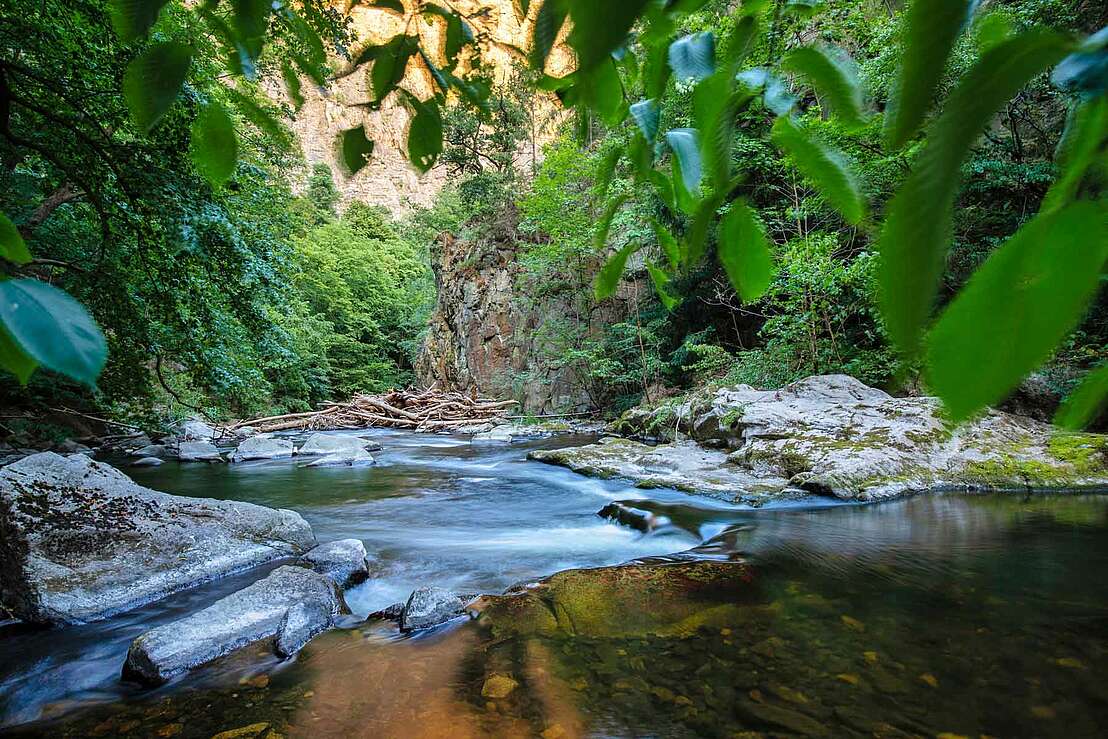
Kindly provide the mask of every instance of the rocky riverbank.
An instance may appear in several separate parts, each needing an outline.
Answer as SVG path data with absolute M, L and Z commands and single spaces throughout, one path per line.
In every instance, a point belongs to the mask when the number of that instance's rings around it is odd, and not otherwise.
M 710 395 L 695 395 L 660 407 L 633 409 L 613 426 L 620 435 L 664 443 L 654 445 L 610 437 L 590 446 L 533 452 L 532 459 L 565 466 L 586 475 L 630 480 L 642 487 L 666 486 L 751 505 L 805 494 L 826 495 L 849 500 L 871 501 L 939 489 L 996 490 L 1108 489 L 1108 435 L 1067 433 L 1039 421 L 993 410 L 957 427 L 945 420 L 940 402 L 933 397 L 896 398 L 844 375 L 810 377 L 778 390 L 762 391 L 746 386 L 721 389 Z

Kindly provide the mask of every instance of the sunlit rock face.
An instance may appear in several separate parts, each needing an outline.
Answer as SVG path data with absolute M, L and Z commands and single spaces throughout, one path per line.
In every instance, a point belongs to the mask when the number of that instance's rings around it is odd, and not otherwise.
M 441 165 L 422 175 L 406 161 L 406 140 L 411 114 L 394 93 L 375 112 L 363 106 L 374 98 L 368 86 L 369 64 L 332 83 L 324 94 L 306 80 L 302 90 L 306 101 L 291 124 L 300 142 L 307 164 L 325 163 L 331 166 L 344 203 L 356 200 L 388 208 L 393 214 L 401 214 L 415 207 L 429 206 L 448 179 L 448 172 Z M 480 61 L 493 70 L 498 82 L 509 78 L 514 64 L 525 64 L 518 50 L 527 48 L 538 3 L 521 22 L 510 0 L 453 0 L 445 3 L 467 18 L 479 41 Z M 363 3 L 348 10 L 357 40 L 352 47 L 352 54 L 367 45 L 382 43 L 405 30 L 405 19 L 395 13 Z M 370 163 L 354 176 L 347 176 L 339 163 L 335 143 L 339 132 L 364 124 L 367 136 L 376 143 Z M 432 81 L 426 71 L 411 64 L 400 86 L 424 100 L 432 96 Z M 442 47 L 441 23 L 428 24 L 417 18 L 408 30 L 419 33 L 426 49 Z M 559 46 L 552 53 L 547 70 L 558 77 L 570 70 L 571 58 L 567 49 Z M 554 97 L 543 97 L 544 115 L 555 107 Z M 275 82 L 271 92 L 282 99 L 283 93 Z M 347 0 L 336 0 L 337 7 L 346 8 Z M 530 161 L 521 161 L 528 168 Z

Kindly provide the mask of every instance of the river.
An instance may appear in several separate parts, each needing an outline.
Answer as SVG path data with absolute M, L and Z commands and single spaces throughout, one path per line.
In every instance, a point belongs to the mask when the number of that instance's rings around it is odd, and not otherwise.
M 249 650 L 155 691 L 123 682 L 118 675 L 130 641 L 145 630 L 199 609 L 266 573 L 268 567 L 201 587 L 102 622 L 66 629 L 0 628 L 0 733 L 15 736 L 210 736 L 251 726 L 241 737 L 516 736 L 733 736 L 748 732 L 837 736 L 1104 736 L 1108 728 L 1108 495 L 930 495 L 871 505 L 845 505 L 814 499 L 751 511 L 672 491 L 636 489 L 618 481 L 594 480 L 526 459 L 528 450 L 587 441 L 576 437 L 509 445 L 472 444 L 465 438 L 376 431 L 378 466 L 354 469 L 304 469 L 289 460 L 228 465 L 177 465 L 127 470 L 139 484 L 176 494 L 241 500 L 300 511 L 322 542 L 351 537 L 363 540 L 373 559 L 371 580 L 346 594 L 355 617 L 309 644 L 297 658 L 284 662 Z M 391 623 L 364 620 L 364 615 L 404 599 L 416 587 L 433 584 L 462 593 L 492 593 L 566 569 L 612 565 L 640 558 L 656 563 L 698 560 L 747 563 L 741 603 L 690 604 L 681 629 L 603 629 L 492 641 L 477 621 L 459 621 L 413 638 L 401 637 Z M 647 535 L 597 517 L 598 509 L 616 500 L 636 500 L 665 518 Z M 648 614 L 657 604 L 644 597 L 640 608 Z

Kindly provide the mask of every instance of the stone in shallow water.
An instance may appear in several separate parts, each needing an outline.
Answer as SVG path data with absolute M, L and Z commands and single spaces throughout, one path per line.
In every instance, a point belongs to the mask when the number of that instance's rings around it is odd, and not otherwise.
M 161 444 L 148 444 L 130 452 L 130 456 L 139 457 L 162 457 L 167 456 L 167 449 L 165 445 Z
M 182 441 L 206 441 L 210 442 L 215 436 L 215 430 L 208 424 L 202 421 L 196 420 L 190 420 L 181 424 L 177 432 L 178 439 Z
M 112 467 L 80 455 L 65 457 L 46 451 L 0 469 L 0 591 L 6 604 L 23 620 L 48 623 L 78 623 L 100 619 L 196 585 L 282 557 L 299 555 L 316 544 L 309 525 L 296 513 L 240 502 L 190 498 L 170 495 L 143 488 Z
M 302 467 L 340 467 L 347 466 L 352 467 L 371 466 L 376 463 L 374 457 L 368 452 L 362 449 L 349 453 L 341 453 L 325 455 L 306 464 Z
M 196 441 L 187 441 L 179 443 L 177 456 L 180 461 L 187 462 L 222 462 L 223 459 L 218 449 L 212 444 L 208 442 Z
M 131 467 L 154 467 L 164 465 L 164 460 L 157 457 L 144 457 L 131 463 Z
M 300 558 L 297 563 L 331 578 L 341 587 L 345 588 L 368 579 L 368 567 L 367 554 L 363 541 L 356 539 L 346 539 L 320 545 L 311 550 Z
M 246 646 L 266 640 L 273 640 L 274 651 L 285 657 L 296 652 L 313 637 L 334 625 L 336 617 L 350 612 L 340 590 L 330 578 L 302 567 L 284 566 L 275 570 L 267 577 L 187 617 L 154 629 L 135 639 L 130 648 L 124 668 L 125 675 L 150 684 L 159 684 Z
M 232 455 L 231 462 L 239 462 L 251 460 L 265 460 L 292 457 L 296 449 L 290 440 L 257 436 L 245 440 L 237 448 Z
M 399 619 L 401 631 L 409 632 L 415 630 L 424 629 L 439 625 L 465 613 L 465 601 L 455 594 L 442 588 L 426 587 L 413 592 L 406 603 Z
M 296 453 L 303 456 L 319 455 L 355 457 L 358 453 L 371 449 L 380 449 L 380 444 L 357 436 L 337 434 L 315 433 L 307 439 Z

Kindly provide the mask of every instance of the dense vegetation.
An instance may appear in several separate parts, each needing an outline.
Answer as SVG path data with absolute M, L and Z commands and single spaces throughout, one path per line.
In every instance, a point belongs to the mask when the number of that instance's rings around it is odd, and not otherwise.
M 1106 37 L 1107 9 L 1081 0 L 941 1 L 920 15 L 924 3 L 711 1 L 592 3 L 576 0 L 515 4 L 535 21 L 530 61 L 497 86 L 464 57 L 480 40 L 450 5 L 375 3 L 389 12 L 424 15 L 442 26 L 444 45 L 433 54 L 418 32 L 358 49 L 343 14 L 329 3 L 163 2 L 2 0 L 3 167 L 0 201 L 9 288 L 48 284 L 64 290 L 47 296 L 82 331 L 37 342 L 7 314 L 0 349 L 11 376 L 2 387 L 6 406 L 79 406 L 135 419 L 191 410 L 240 415 L 305 408 L 323 399 L 406 384 L 434 296 L 429 261 L 433 240 L 444 230 L 514 242 L 522 271 L 520 301 L 557 298 L 567 309 L 544 324 L 546 362 L 571 368 L 594 402 L 617 408 L 697 382 L 736 381 L 773 386 L 810 373 L 841 371 L 889 388 L 926 381 L 960 417 L 999 399 L 1046 360 L 1047 383 L 1064 394 L 1108 355 L 1108 298 L 1101 288 L 1108 239 L 1103 194 L 1108 126 Z M 413 110 L 407 154 L 420 170 L 441 161 L 459 180 L 434 207 L 395 223 L 387 214 L 357 203 L 342 206 L 328 167 L 307 168 L 282 122 L 301 101 L 300 85 L 365 71 L 377 102 L 395 94 Z M 568 21 L 579 70 L 560 79 L 542 73 L 558 29 Z M 1091 419 L 1108 383 L 1103 369 L 1086 383 L 1066 420 L 1076 424 Z M 359 170 L 374 148 L 360 127 L 339 137 L 347 173 Z M 401 86 L 408 65 L 424 68 L 435 82 L 435 97 L 421 101 Z M 633 291 L 626 314 L 598 322 L 598 311 L 622 283 Z M 278 105 L 261 89 L 263 79 L 282 79 L 288 103 Z M 554 120 L 540 102 L 552 93 L 573 113 Z

